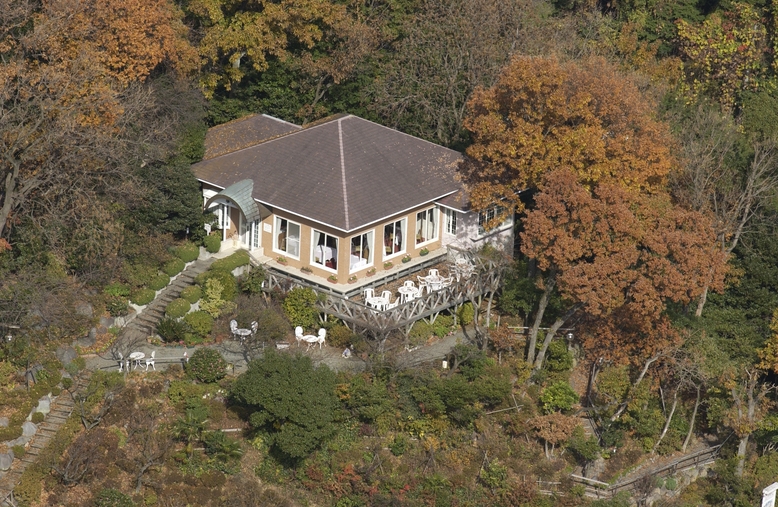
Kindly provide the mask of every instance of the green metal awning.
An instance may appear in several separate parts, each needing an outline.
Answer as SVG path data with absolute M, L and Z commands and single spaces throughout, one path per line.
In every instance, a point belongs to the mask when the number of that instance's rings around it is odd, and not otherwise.
M 221 198 L 230 200 L 237 205 L 244 215 L 248 224 L 256 220 L 260 220 L 270 215 L 270 213 L 268 209 L 258 204 L 253 197 L 253 180 L 249 179 L 244 179 L 231 185 L 210 198 L 207 202 L 205 208 L 209 209 L 213 202 Z

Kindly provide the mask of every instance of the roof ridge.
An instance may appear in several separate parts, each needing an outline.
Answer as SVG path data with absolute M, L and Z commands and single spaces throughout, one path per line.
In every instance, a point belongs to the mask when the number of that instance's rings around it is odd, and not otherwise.
M 350 230 L 347 184 L 346 171 L 344 155 L 344 150 L 342 126 L 342 120 L 345 118 L 340 118 L 337 120 L 338 128 L 338 135 L 340 154 L 340 159 L 342 183 L 343 198 L 345 221 L 346 230 Z
M 359 120 L 371 123 L 377 126 L 400 134 L 423 142 L 431 145 L 437 148 L 440 148 L 451 151 L 460 155 L 463 155 L 463 153 L 458 151 L 422 138 L 412 135 L 391 127 L 386 126 L 376 122 L 354 115 L 349 114 L 348 116 Z
M 269 119 L 297 127 L 298 129 L 302 129 L 303 127 L 276 117 L 262 113 L 251 113 L 244 116 L 210 127 L 208 131 L 219 129 L 223 127 L 228 126 L 245 121 L 258 116 L 263 116 Z

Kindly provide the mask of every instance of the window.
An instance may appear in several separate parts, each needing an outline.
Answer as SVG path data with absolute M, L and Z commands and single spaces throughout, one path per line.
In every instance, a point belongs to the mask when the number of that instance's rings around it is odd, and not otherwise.
M 313 230 L 313 242 L 312 263 L 333 270 L 337 270 L 338 246 L 338 238 L 317 230 Z
M 351 241 L 350 266 L 350 271 L 353 272 L 373 264 L 373 253 L 372 249 L 374 244 L 374 231 L 369 231 L 369 232 L 352 237 Z
M 434 207 L 416 214 L 416 245 L 436 240 L 438 235 L 437 211 Z
M 444 229 L 445 233 L 453 235 L 457 235 L 457 212 L 453 210 L 449 209 L 444 209 Z
M 403 219 L 384 226 L 384 259 L 405 252 L 405 244 L 404 237 L 405 223 L 407 219 Z
M 260 244 L 260 220 L 254 220 L 251 225 L 251 241 L 250 245 L 252 249 L 259 248 Z
M 276 217 L 275 222 L 276 236 L 275 234 L 274 251 L 285 253 L 295 258 L 299 259 L 300 231 L 300 225 L 282 218 Z
M 485 229 L 485 225 L 497 216 L 507 212 L 504 208 L 497 206 L 498 207 L 493 207 L 479 213 L 478 224 L 478 231 L 479 235 L 484 235 L 492 231 L 496 231 L 503 228 L 510 223 L 511 216 L 506 216 L 502 223 L 499 224 L 488 231 Z

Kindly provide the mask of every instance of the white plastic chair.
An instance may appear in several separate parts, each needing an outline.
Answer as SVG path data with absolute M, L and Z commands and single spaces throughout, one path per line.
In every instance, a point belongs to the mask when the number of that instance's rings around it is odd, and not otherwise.
M 426 288 L 428 294 L 430 291 L 429 282 L 428 284 L 426 277 L 424 277 L 417 275 L 417 279 L 419 284 L 419 296 L 423 295 L 424 293 L 424 289 Z
M 124 358 L 122 353 L 118 353 L 119 359 L 119 372 L 123 372 Z
M 326 333 L 326 329 L 322 328 L 320 328 L 318 332 L 319 342 L 320 348 L 321 350 L 322 346 L 325 342 Z
M 303 336 L 303 329 L 300 325 L 295 328 L 295 337 L 297 342 L 298 348 Z
M 385 311 L 386 309 L 387 311 L 395 308 L 399 305 L 400 301 L 400 298 L 399 298 L 394 301 L 386 305 Z
M 438 269 L 430 269 L 428 275 L 429 273 L 429 276 L 437 277 L 439 276 L 439 272 Z
M 411 280 L 407 280 L 402 284 L 406 287 L 410 287 L 415 288 L 415 283 Z
M 375 298 L 375 290 L 372 288 L 365 288 L 364 291 L 364 300 L 366 301 L 371 298 Z
M 145 371 L 148 371 L 149 366 L 151 366 L 154 371 L 156 371 L 155 364 L 155 355 L 156 351 L 152 351 L 150 355 L 150 358 L 145 359 Z
M 258 325 L 257 321 L 253 321 L 250 327 L 252 336 L 255 336 L 258 329 Z
M 230 323 L 230 329 L 232 337 L 235 338 L 236 332 L 237 328 L 238 330 L 238 325 L 236 320 L 231 320 Z

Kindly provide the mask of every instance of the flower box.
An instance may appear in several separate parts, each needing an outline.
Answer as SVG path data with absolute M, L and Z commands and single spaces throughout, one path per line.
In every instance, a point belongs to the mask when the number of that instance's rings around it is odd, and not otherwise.
M 375 275 L 376 271 L 376 268 L 373 267 L 366 272 L 366 276 L 371 276 Z
M 429 250 L 425 247 L 426 248 L 422 248 L 419 253 L 420 256 L 427 256 L 425 255 L 429 254 Z
M 356 283 L 358 279 L 356 275 L 353 275 L 348 278 L 348 283 L 351 284 Z
M 338 280 L 337 276 L 334 275 L 330 275 L 327 279 L 329 282 L 333 283 L 337 283 L 338 281 Z
M 391 269 L 393 267 L 393 263 L 390 261 L 385 261 L 383 265 L 384 269 L 387 270 Z
M 276 260 L 279 264 L 283 265 L 287 265 L 288 263 L 287 259 L 283 256 L 279 256 Z
M 410 255 L 406 254 L 402 259 L 402 263 L 406 263 L 410 262 L 412 258 L 411 257 Z
M 306 266 L 304 266 L 300 268 L 301 272 L 305 273 L 306 274 L 311 274 L 313 271 L 310 267 Z

